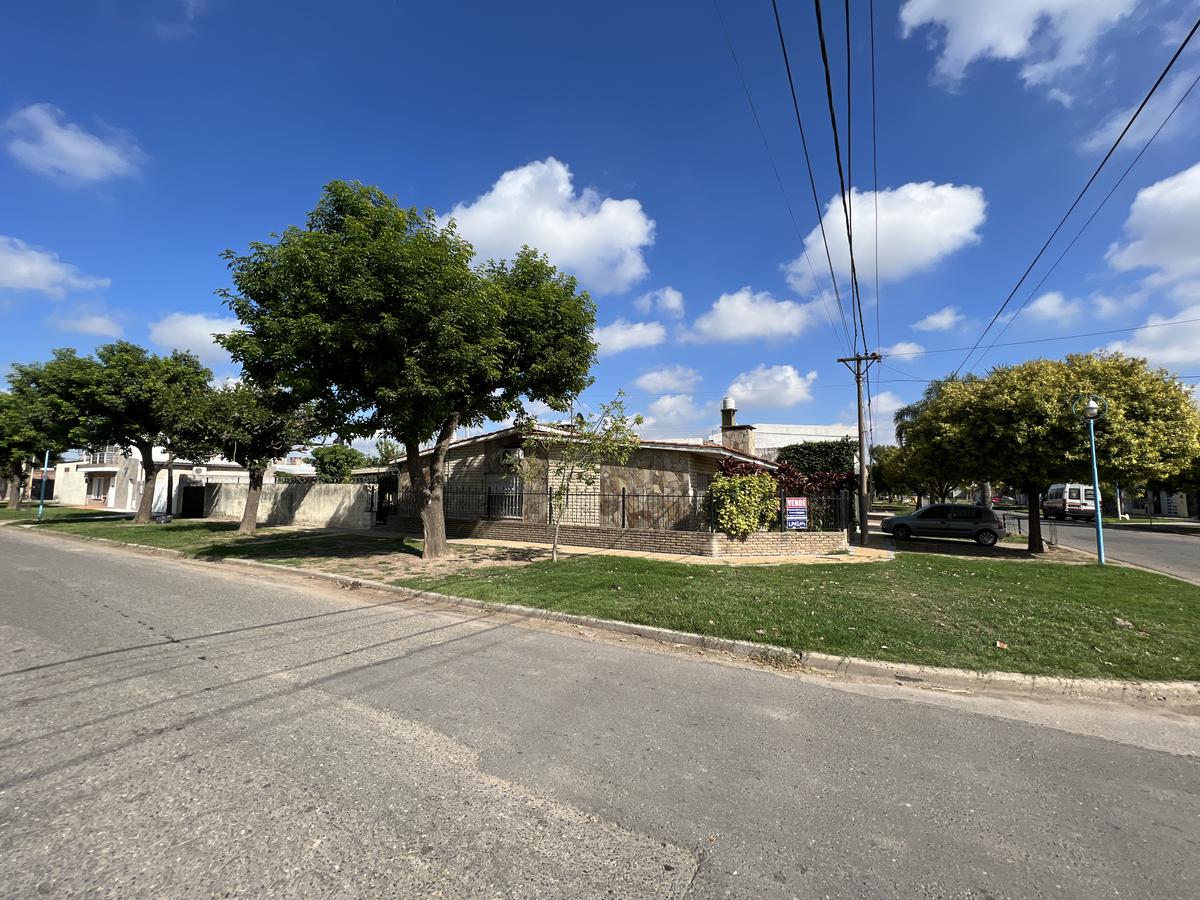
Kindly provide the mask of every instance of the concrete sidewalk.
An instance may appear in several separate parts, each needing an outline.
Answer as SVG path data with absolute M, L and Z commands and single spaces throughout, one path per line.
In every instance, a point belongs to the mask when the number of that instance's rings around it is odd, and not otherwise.
M 892 550 L 879 547 L 866 547 L 852 546 L 848 553 L 793 556 L 732 557 L 713 557 L 598 548 L 564 545 L 559 545 L 559 553 L 563 556 L 609 556 L 639 558 L 667 562 L 697 565 L 720 566 L 748 566 L 806 564 L 841 564 L 878 562 L 894 559 L 895 554 Z M 540 550 L 550 553 L 550 544 L 539 542 L 508 541 L 489 539 L 452 539 L 447 542 L 452 546 L 484 546 Z

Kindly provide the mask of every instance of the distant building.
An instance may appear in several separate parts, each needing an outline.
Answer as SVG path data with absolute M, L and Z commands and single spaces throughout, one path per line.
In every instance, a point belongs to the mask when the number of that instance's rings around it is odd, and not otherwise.
M 54 471 L 55 499 L 62 505 L 95 507 L 119 511 L 136 511 L 145 488 L 141 456 L 135 448 L 127 452 L 115 445 L 57 465 Z M 154 461 L 159 468 L 154 487 L 153 513 L 167 513 L 167 477 L 172 479 L 172 515 L 179 515 L 185 487 L 211 484 L 236 484 L 248 482 L 248 473 L 241 465 L 219 456 L 199 463 L 175 458 L 168 476 L 168 455 L 164 448 L 154 447 Z M 263 483 L 274 484 L 276 471 L 299 475 L 311 475 L 315 470 L 296 456 L 270 466 Z
M 726 397 L 722 404 L 722 425 L 710 432 L 707 441 L 720 443 L 732 433 L 741 436 L 740 450 L 772 461 L 776 459 L 780 448 L 793 444 L 833 440 L 857 436 L 857 428 L 852 425 L 830 424 L 826 425 L 808 424 L 759 424 L 739 426 L 735 424 L 737 410 L 734 398 Z

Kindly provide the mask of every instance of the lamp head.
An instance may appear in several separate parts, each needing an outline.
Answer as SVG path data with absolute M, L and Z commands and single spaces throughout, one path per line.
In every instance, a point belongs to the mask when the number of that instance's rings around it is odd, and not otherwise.
M 1089 419 L 1097 419 L 1101 412 L 1101 407 L 1095 397 L 1090 397 L 1083 409 L 1084 416 Z

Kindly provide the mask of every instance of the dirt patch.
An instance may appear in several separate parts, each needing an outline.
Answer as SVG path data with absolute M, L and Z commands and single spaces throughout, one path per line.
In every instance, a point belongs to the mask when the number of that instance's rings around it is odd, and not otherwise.
M 549 548 L 542 549 L 452 545 L 448 556 L 441 559 L 427 561 L 410 552 L 383 552 L 376 554 L 356 555 L 352 561 L 335 557 L 315 557 L 297 561 L 300 567 L 375 581 L 388 582 L 401 578 L 429 575 L 450 575 L 476 568 L 491 567 L 521 566 L 551 557 Z

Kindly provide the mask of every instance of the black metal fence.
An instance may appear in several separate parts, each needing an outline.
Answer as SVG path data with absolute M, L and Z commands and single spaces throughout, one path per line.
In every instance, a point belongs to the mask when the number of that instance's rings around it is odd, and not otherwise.
M 573 491 L 561 498 L 550 492 L 475 487 L 458 489 L 451 484 L 443 492 L 443 506 L 447 520 L 512 520 L 535 524 L 551 524 L 557 515 L 561 524 L 605 528 L 698 531 L 714 531 L 714 514 L 703 495 L 687 495 L 623 490 L 619 492 Z M 852 521 L 852 502 L 848 491 L 832 495 L 808 496 L 808 531 L 835 531 L 848 529 Z M 389 483 L 381 478 L 376 506 L 377 521 L 384 523 L 391 517 L 413 519 L 419 517 L 423 500 L 420 493 L 409 488 L 398 488 L 394 479 Z M 784 525 L 782 497 L 780 519 L 770 524 L 770 530 L 781 530 Z

